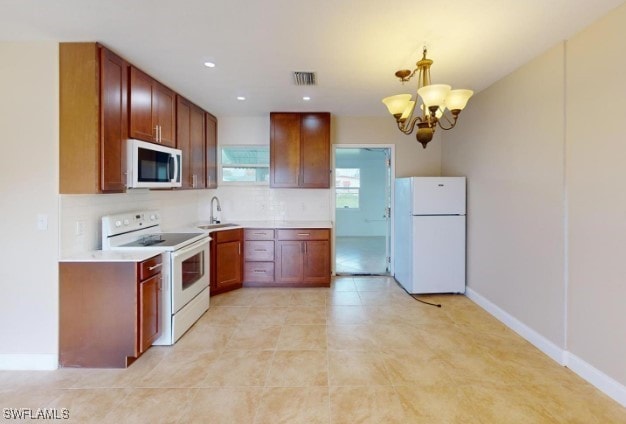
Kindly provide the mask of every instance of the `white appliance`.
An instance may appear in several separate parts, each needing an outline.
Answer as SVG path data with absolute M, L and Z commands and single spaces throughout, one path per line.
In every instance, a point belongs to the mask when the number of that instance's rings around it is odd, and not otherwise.
M 153 344 L 160 345 L 172 345 L 200 318 L 209 307 L 210 296 L 209 247 L 210 238 L 207 233 L 167 233 L 161 231 L 160 214 L 156 211 L 140 211 L 106 216 L 102 217 L 102 250 L 127 250 L 150 249 L 162 254 L 162 275 L 163 283 L 161 297 L 161 335 Z
M 131 139 L 127 141 L 127 188 L 161 188 L 182 187 L 181 175 L 182 169 L 182 151 L 178 149 L 138 140 Z
M 466 245 L 466 177 L 410 177 L 395 179 L 394 216 L 394 249 L 395 259 L 394 274 L 397 281 L 411 294 L 440 293 L 465 293 Z

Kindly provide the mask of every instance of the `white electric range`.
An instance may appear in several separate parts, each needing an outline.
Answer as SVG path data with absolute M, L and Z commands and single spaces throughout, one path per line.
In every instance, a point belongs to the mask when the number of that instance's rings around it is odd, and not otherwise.
M 104 216 L 102 220 L 102 250 L 126 250 L 151 249 L 162 254 L 162 274 L 164 283 L 162 288 L 161 335 L 153 344 L 160 345 L 173 345 L 200 317 L 209 307 L 210 298 L 209 285 L 209 233 L 170 233 L 162 231 L 160 213 L 156 211 L 138 211 L 120 214 Z

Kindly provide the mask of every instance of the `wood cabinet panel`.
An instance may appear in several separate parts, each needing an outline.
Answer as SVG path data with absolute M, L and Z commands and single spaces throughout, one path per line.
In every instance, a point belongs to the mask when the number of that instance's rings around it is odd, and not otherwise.
M 205 126 L 205 112 L 197 106 L 192 104 L 190 114 L 190 152 L 188 159 L 192 181 L 192 187 L 200 189 L 206 188 L 206 149 Z
M 277 239 L 280 240 L 329 240 L 330 236 L 330 231 L 327 229 L 278 229 L 277 232 Z
M 245 252 L 244 261 L 274 261 L 274 241 L 265 241 L 245 241 Z
M 330 188 L 330 115 L 327 113 L 304 113 L 301 119 L 301 174 L 299 186 L 303 188 Z
M 130 123 L 129 134 L 131 138 L 154 142 L 157 142 L 157 135 L 156 124 L 153 118 L 154 99 L 153 86 L 154 80 L 148 75 L 136 68 L 131 66 L 130 69 Z
M 243 273 L 243 229 L 233 229 L 231 230 L 224 230 L 211 233 L 211 259 L 210 263 L 211 269 L 211 294 L 213 295 L 232 290 L 242 287 Z
M 100 115 L 101 128 L 100 161 L 100 187 L 103 192 L 123 192 L 126 187 L 126 142 L 128 134 L 127 98 L 128 82 L 128 63 L 107 49 L 100 48 L 100 96 L 101 100 Z
M 305 248 L 303 270 L 303 281 L 306 283 L 330 283 L 330 241 L 309 241 L 303 242 Z
M 276 281 L 282 283 L 298 283 L 303 281 L 304 263 L 303 259 L 304 255 L 302 242 L 298 241 L 278 241 L 276 244 Z
M 157 255 L 157 256 L 139 263 L 138 270 L 138 279 L 141 281 L 146 279 L 161 272 L 162 268 L 162 259 L 161 255 Z
M 275 265 L 274 262 L 245 262 L 244 267 L 244 281 L 253 282 L 262 282 L 269 283 L 273 282 L 275 278 L 274 273 L 274 269 Z
M 325 112 L 315 113 L 286 113 L 275 112 L 270 114 L 271 127 L 270 132 L 270 186 L 280 188 L 330 188 L 330 114 Z
M 274 240 L 274 229 L 244 229 L 244 236 L 245 240 Z
M 153 115 L 153 124 L 159 125 L 159 143 L 165 145 L 172 147 L 176 147 L 175 128 L 176 114 L 175 116 L 176 95 L 174 91 L 163 85 L 155 81 L 153 87 L 154 106 Z
M 301 157 L 300 146 L 300 115 L 296 113 L 270 113 L 271 124 L 270 147 L 270 186 L 279 188 L 282 187 L 298 187 L 300 176 L 300 161 Z
M 160 336 L 161 292 L 161 273 L 156 273 L 142 281 L 138 279 L 143 270 L 160 261 L 160 255 L 142 263 L 128 262 L 60 262 L 59 267 L 59 293 L 60 309 L 59 332 L 59 362 L 62 367 L 125 368 L 144 352 Z
M 161 296 L 161 274 L 159 273 L 146 280 L 139 283 L 139 335 L 138 339 L 139 343 L 139 353 L 145 352 L 154 342 L 159 336 L 161 331 L 160 326 L 161 318 L 160 314 Z
M 104 47 L 94 43 L 61 43 L 59 50 L 59 73 L 60 95 L 59 191 L 63 194 L 84 194 L 125 192 L 125 141 L 128 137 L 127 91 L 128 77 L 128 63 Z
M 205 146 L 206 150 L 206 180 L 207 188 L 217 188 L 218 184 L 217 161 L 217 121 L 216 117 L 209 113 L 205 113 L 205 137 L 206 142 Z
M 191 152 L 191 131 L 190 127 L 191 115 L 191 103 L 187 100 L 179 96 L 177 98 L 176 112 L 177 122 L 177 134 L 176 138 L 177 142 L 177 148 L 181 150 L 183 155 L 181 177 L 181 188 L 193 188 L 193 183 L 191 173 L 190 160 L 189 160 Z
M 129 114 L 130 118 L 129 129 L 130 137 L 146 141 L 159 143 L 172 147 L 176 146 L 175 134 L 176 128 L 175 124 L 176 118 L 176 96 L 174 92 L 137 68 L 130 66 L 130 97 Z

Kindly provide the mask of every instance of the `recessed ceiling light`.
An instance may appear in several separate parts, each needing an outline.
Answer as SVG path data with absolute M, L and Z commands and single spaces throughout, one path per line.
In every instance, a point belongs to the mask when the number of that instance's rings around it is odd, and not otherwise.
M 307 96 L 303 96 L 302 100 L 303 99 L 305 101 L 310 101 L 311 99 L 311 97 Z
M 242 101 L 246 100 L 246 97 L 242 96 L 237 96 L 237 100 Z
M 213 68 L 217 65 L 213 62 L 209 61 L 205 62 L 204 61 L 204 66 L 208 67 L 209 68 Z

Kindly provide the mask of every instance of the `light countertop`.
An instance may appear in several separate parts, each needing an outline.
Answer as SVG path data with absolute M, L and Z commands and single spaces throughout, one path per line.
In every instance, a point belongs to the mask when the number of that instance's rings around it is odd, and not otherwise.
M 67 256 L 60 259 L 59 262 L 140 262 L 162 253 L 166 250 L 156 248 L 154 249 L 147 249 L 123 251 L 124 250 L 97 250 L 79 253 Z
M 240 228 L 251 228 L 274 229 L 305 228 L 324 228 L 331 229 L 333 226 L 331 221 L 285 221 L 263 220 L 247 220 L 245 221 L 236 221 L 232 222 L 235 226 L 224 227 L 207 230 L 205 230 L 210 232 L 217 231 Z M 208 225 L 208 222 L 201 222 L 196 224 L 195 226 Z M 227 224 L 231 222 L 223 222 Z M 198 227 L 191 227 L 194 228 Z

